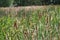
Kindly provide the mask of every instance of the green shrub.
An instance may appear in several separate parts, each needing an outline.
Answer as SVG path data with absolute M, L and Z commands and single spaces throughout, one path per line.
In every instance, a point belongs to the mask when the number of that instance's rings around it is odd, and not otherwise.
M 0 7 L 7 7 L 12 6 L 12 5 L 14 1 L 15 0 L 0 0 Z
M 40 5 L 41 4 L 41 0 L 15 0 L 14 4 L 18 4 L 15 6 L 22 6 L 33 5 Z

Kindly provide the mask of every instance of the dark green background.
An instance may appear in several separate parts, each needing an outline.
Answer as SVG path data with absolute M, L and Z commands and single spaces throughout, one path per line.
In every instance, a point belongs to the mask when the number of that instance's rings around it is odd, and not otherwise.
M 4 7 L 15 6 L 25 6 L 38 5 L 45 5 L 56 4 L 60 4 L 60 0 L 0 0 L 0 7 Z

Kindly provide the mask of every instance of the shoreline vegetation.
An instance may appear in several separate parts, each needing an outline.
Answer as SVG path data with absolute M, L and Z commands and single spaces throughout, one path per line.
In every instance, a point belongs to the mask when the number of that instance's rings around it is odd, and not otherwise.
M 0 40 L 60 40 L 60 6 L 59 5 L 55 6 L 57 5 L 51 5 L 47 6 L 32 6 L 18 7 L 0 7 Z

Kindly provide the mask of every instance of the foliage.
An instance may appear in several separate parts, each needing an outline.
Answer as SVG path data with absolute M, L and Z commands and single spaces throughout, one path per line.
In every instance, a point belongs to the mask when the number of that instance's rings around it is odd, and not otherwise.
M 18 4 L 15 6 L 22 6 L 33 5 L 38 5 L 39 4 L 40 6 L 40 0 L 36 1 L 38 0 L 32 0 L 34 1 L 30 0 L 15 0 L 14 4 Z
M 46 5 L 53 4 L 57 5 L 55 4 L 60 4 L 60 0 L 15 0 L 14 3 L 15 6 L 28 6 L 31 5 L 29 6 L 34 5 Z M 15 4 L 16 4 L 17 5 L 15 5 Z
M 40 8 L 42 9 L 32 10 L 31 9 L 29 10 L 28 11 L 23 9 L 19 11 L 16 17 L 11 17 L 10 14 L 6 16 L 2 16 L 0 19 L 0 40 L 36 40 L 34 39 L 39 40 L 60 40 L 59 36 L 60 38 L 59 34 L 60 36 L 60 7 L 51 6 L 47 6 L 47 8 L 45 9 Z M 12 12 L 11 11 L 11 13 L 12 13 Z
M 38 5 L 43 5 L 56 4 L 60 4 L 60 0 L 0 0 L 0 7 L 4 7 L 15 6 L 25 6 Z
M 8 7 L 13 5 L 14 0 L 0 0 L 0 7 Z

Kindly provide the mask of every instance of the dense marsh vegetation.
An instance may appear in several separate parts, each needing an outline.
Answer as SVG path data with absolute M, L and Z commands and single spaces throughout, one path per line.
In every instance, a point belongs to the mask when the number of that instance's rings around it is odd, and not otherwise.
M 6 12 L 6 11 L 0 9 L 0 40 L 60 40 L 60 6 L 48 6 L 45 8 L 40 8 L 35 10 L 29 9 L 30 10 L 25 10 L 24 8 L 18 11 L 17 14 L 14 12 L 10 10 L 10 12 Z

